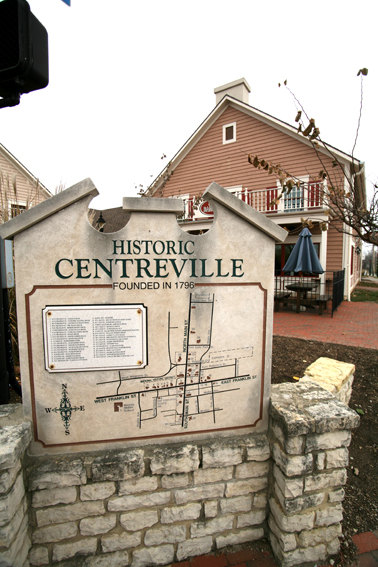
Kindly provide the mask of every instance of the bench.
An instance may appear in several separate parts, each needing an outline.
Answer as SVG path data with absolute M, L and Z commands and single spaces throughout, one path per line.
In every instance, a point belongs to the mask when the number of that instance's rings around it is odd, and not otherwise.
M 276 312 L 280 311 L 279 310 L 279 305 L 281 300 L 285 306 L 286 304 L 287 306 L 287 300 L 291 295 L 291 293 L 284 291 L 275 291 L 274 295 L 275 311 Z
M 319 314 L 322 315 L 323 313 L 323 308 L 327 309 L 327 302 L 332 299 L 332 295 L 320 295 L 316 300 L 319 305 Z
M 312 297 L 310 296 L 301 300 L 301 304 L 303 305 L 312 306 L 319 306 L 319 315 L 323 315 L 323 311 L 327 306 L 327 302 L 332 299 L 332 295 L 328 295 L 324 294 L 326 295 L 315 295 Z

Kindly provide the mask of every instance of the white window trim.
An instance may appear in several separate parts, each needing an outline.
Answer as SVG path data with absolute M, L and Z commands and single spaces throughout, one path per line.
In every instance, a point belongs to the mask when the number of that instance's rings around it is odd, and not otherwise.
M 235 122 L 224 125 L 223 126 L 223 145 L 235 142 L 236 140 L 236 122 Z M 226 140 L 226 129 L 232 126 L 233 128 L 233 138 L 230 140 Z
M 12 206 L 17 207 L 23 207 L 22 211 L 23 210 L 27 210 L 27 201 L 10 199 L 8 205 L 8 210 L 9 218 L 11 218 L 11 214 Z

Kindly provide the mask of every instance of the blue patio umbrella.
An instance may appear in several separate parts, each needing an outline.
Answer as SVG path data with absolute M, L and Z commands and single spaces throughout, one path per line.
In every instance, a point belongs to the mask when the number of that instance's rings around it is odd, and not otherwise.
M 308 228 L 304 228 L 299 235 L 298 240 L 293 249 L 282 271 L 295 272 L 306 272 L 318 274 L 325 273 L 318 258 L 315 248 L 311 239 L 312 235 Z

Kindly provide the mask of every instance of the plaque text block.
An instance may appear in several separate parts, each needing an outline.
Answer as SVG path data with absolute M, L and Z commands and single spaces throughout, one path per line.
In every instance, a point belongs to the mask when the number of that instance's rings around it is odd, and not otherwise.
M 143 368 L 146 364 L 146 307 L 140 303 L 130 305 L 101 305 L 47 306 L 43 311 L 43 317 L 45 360 L 46 369 L 50 372 L 85 371 L 96 370 L 138 368 Z

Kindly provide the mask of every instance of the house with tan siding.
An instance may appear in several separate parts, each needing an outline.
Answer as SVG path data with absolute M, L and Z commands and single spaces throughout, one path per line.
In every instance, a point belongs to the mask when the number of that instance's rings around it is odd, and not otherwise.
M 244 78 L 215 89 L 216 106 L 149 187 L 144 196 L 153 197 L 181 197 L 185 203 L 185 215 L 180 221 L 183 230 L 196 234 L 209 230 L 212 220 L 212 213 L 209 203 L 202 202 L 200 197 L 211 182 L 216 182 L 260 212 L 269 216 L 272 221 L 287 229 L 289 233 L 285 243 L 276 247 L 276 273 L 283 274 L 282 269 L 301 230 L 303 218 L 311 220 L 313 239 L 322 267 L 328 272 L 345 269 L 344 297 L 349 299 L 351 291 L 361 277 L 361 256 L 358 252 L 362 248 L 351 230 L 341 224 L 332 223 L 327 230 L 320 230 L 329 219 L 329 206 L 324 200 L 323 181 L 319 182 L 319 170 L 325 168 L 333 175 L 332 184 L 346 188 L 346 173 L 360 184 L 362 201 L 365 197 L 365 183 L 362 162 L 335 148 L 331 150 L 340 165 L 334 168 L 332 156 L 321 145 L 318 150 L 322 164 L 310 141 L 298 132 L 296 128 L 249 105 L 250 87 Z M 249 154 L 281 167 L 301 181 L 300 187 L 294 187 L 291 193 L 276 201 L 282 189 L 278 176 L 262 168 L 255 168 L 248 160 Z
M 0 143 L 0 222 L 4 222 L 23 211 L 51 197 L 51 193 L 26 167 Z

